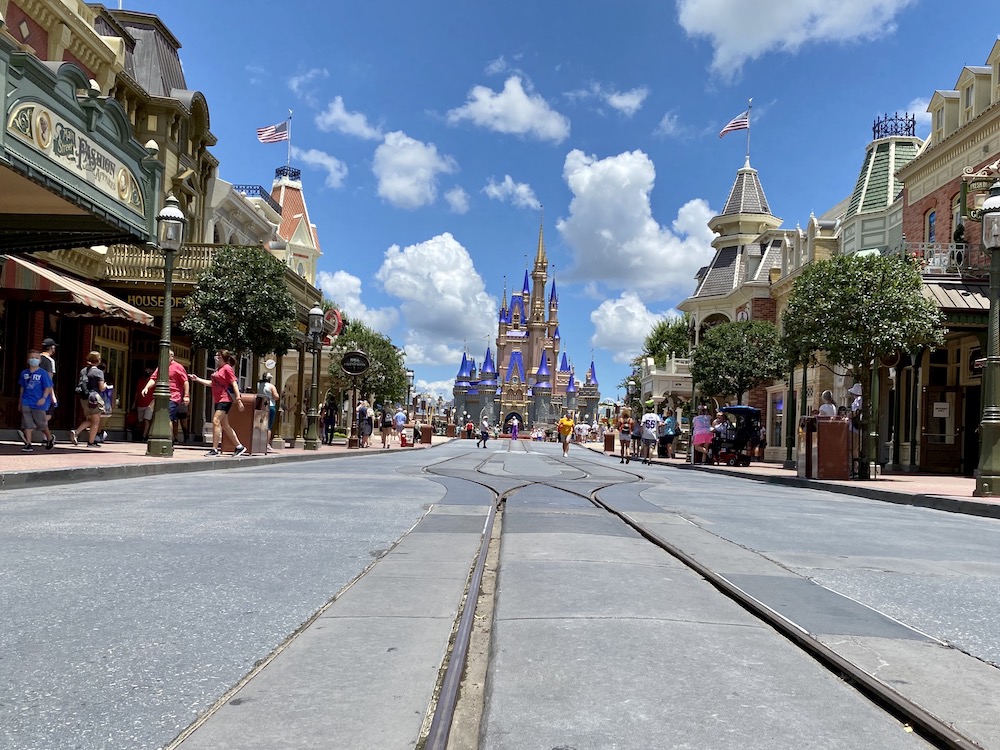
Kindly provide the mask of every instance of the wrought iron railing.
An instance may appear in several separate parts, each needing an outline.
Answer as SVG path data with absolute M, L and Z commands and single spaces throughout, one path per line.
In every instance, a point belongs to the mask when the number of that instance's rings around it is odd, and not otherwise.
M 269 192 L 262 186 L 258 185 L 244 184 L 233 185 L 233 190 L 248 197 L 256 197 L 261 199 L 271 207 L 278 215 L 282 215 L 282 208 L 271 196 Z
M 964 243 L 944 243 L 903 241 L 902 245 L 888 250 L 888 254 L 893 255 L 902 254 L 914 261 L 920 268 L 925 277 L 947 276 L 962 277 L 980 277 L 988 275 L 990 263 L 988 255 L 978 246 L 974 246 Z

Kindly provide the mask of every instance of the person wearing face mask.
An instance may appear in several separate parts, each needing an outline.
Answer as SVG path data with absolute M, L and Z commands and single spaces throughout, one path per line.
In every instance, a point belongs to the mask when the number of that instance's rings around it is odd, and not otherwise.
M 22 452 L 33 452 L 32 433 L 35 429 L 42 431 L 46 439 L 44 445 L 46 450 L 51 450 L 55 442 L 48 427 L 47 412 L 51 404 L 53 391 L 51 376 L 40 367 L 40 352 L 32 349 L 27 356 L 28 368 L 22 371 L 19 378 L 21 426 L 17 433 L 23 444 Z

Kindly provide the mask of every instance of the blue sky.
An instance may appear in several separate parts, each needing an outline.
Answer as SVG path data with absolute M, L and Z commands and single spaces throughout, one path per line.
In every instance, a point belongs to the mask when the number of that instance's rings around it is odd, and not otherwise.
M 707 221 L 723 207 L 746 150 L 745 133 L 717 134 L 753 97 L 751 155 L 773 212 L 792 227 L 832 207 L 852 191 L 875 117 L 887 112 L 915 112 L 921 137 L 930 133 L 926 105 L 935 90 L 952 88 L 964 65 L 982 65 L 1000 31 L 1000 5 L 992 1 L 961 7 L 938 0 L 595 0 L 487 3 L 452 0 L 433 2 L 226 2 L 125 0 L 125 8 L 158 14 L 178 38 L 188 86 L 207 96 L 222 179 L 270 186 L 274 168 L 285 164 L 287 144 L 259 145 L 255 128 L 281 122 L 292 109 L 292 166 L 302 168 L 304 190 L 322 248 L 320 287 L 352 317 L 361 318 L 405 348 L 419 388 L 448 396 L 464 347 L 479 361 L 496 334 L 496 311 L 504 286 L 517 289 L 534 254 L 540 220 L 559 293 L 562 342 L 581 379 L 593 356 L 603 394 L 613 396 L 650 327 L 693 291 L 693 276 L 712 256 Z

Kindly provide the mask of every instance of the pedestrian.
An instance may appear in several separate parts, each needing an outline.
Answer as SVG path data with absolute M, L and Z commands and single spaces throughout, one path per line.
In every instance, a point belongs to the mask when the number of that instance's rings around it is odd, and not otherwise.
M 324 443 L 328 445 L 333 445 L 335 428 L 336 427 L 338 407 L 332 398 L 328 398 L 326 402 L 323 416 L 324 434 Z
M 822 402 L 819 408 L 819 415 L 826 417 L 835 417 L 837 414 L 837 408 L 834 402 L 833 395 L 830 390 L 825 390 L 821 395 Z
M 114 378 L 107 370 L 107 364 L 103 362 L 98 366 L 104 374 L 105 389 L 102 393 L 105 406 L 104 411 L 101 415 L 102 425 L 99 433 L 95 441 L 100 446 L 106 441 L 108 436 L 106 426 L 107 421 L 112 416 L 115 402 L 115 391 Z
M 510 420 L 511 436 L 510 440 L 515 441 L 519 439 L 519 419 L 515 416 Z
M 481 446 L 485 450 L 490 431 L 490 426 L 488 417 L 484 415 L 482 418 L 480 425 L 480 435 L 477 441 L 477 447 Z
M 652 465 L 651 456 L 651 451 L 656 444 L 662 421 L 660 417 L 654 410 L 654 401 L 651 399 L 646 402 L 647 411 L 643 415 L 641 419 L 642 429 L 642 464 Z
M 692 436 L 691 441 L 694 448 L 694 463 L 710 463 L 710 448 L 714 435 L 711 420 L 706 406 L 703 404 L 698 407 L 698 414 L 692 419 Z
M 676 418 L 672 412 L 667 412 L 663 421 L 663 438 L 668 459 L 673 459 L 675 455 L 674 443 L 678 433 L 678 424 Z
M 569 453 L 570 442 L 574 432 L 575 425 L 574 421 L 570 416 L 568 411 L 564 411 L 563 415 L 557 424 L 557 428 L 560 442 L 562 447 L 562 453 L 563 457 L 568 457 Z
M 190 385 L 188 373 L 183 365 L 176 361 L 174 351 L 170 349 L 167 376 L 169 392 L 168 409 L 168 417 L 171 424 L 172 436 L 172 442 L 178 443 L 178 430 L 182 419 L 186 419 L 190 400 Z M 143 397 L 152 396 L 159 374 L 157 367 L 149 376 L 140 393 Z M 185 443 L 187 438 L 185 429 Z M 148 429 L 146 434 L 148 439 Z
M 58 400 L 55 383 L 56 379 L 56 367 L 55 354 L 57 343 L 51 338 L 45 338 L 42 343 L 40 354 L 40 368 L 49 374 L 52 384 L 52 389 L 51 402 L 47 412 L 47 417 L 46 422 L 50 421 L 58 404 Z
M 262 406 L 265 404 L 268 410 L 267 427 L 267 433 L 265 449 L 265 453 L 273 452 L 271 445 L 273 431 L 273 427 L 280 399 L 280 395 L 272 382 L 272 375 L 266 372 L 261 375 L 259 385 L 258 394 L 262 400 Z
M 630 454 L 632 423 L 631 411 L 629 407 L 623 407 L 616 422 L 616 428 L 619 438 L 620 456 L 621 458 L 620 463 L 628 464 L 630 461 Z
M 641 418 L 637 418 L 633 417 L 631 424 L 631 435 L 630 452 L 632 458 L 639 458 L 641 454 L 643 429 Z
M 394 416 L 392 418 L 392 423 L 395 429 L 398 441 L 402 447 L 403 444 L 403 434 L 407 418 L 401 406 L 397 405 Z
M 367 400 L 362 400 L 359 405 L 357 410 L 360 439 L 360 447 L 365 448 L 370 447 L 370 437 L 373 431 L 373 418 L 370 405 Z
M 135 412 L 138 428 L 141 433 L 141 439 L 144 441 L 148 440 L 149 432 L 153 416 L 154 394 L 146 389 L 146 385 L 152 374 L 152 370 L 147 367 L 144 371 L 143 377 L 139 379 L 133 401 L 133 407 Z M 188 381 L 185 376 L 185 383 Z
M 234 401 L 239 411 L 243 411 L 244 407 L 234 369 L 230 363 L 230 355 L 228 350 L 218 350 L 215 355 L 216 368 L 208 380 L 190 373 L 189 379 L 211 389 L 212 400 L 214 405 L 213 418 L 213 445 L 211 450 L 207 452 L 206 457 L 220 457 L 223 434 L 227 435 L 236 446 L 232 457 L 244 456 L 248 451 L 240 441 L 229 420 L 229 413 Z
M 379 413 L 380 427 L 380 431 L 383 449 L 389 448 L 389 442 L 393 429 L 393 417 L 390 415 L 387 404 L 383 406 Z
M 96 351 L 91 351 L 87 356 L 85 365 L 81 370 L 77 390 L 84 415 L 84 419 L 76 429 L 70 431 L 70 438 L 73 445 L 78 445 L 78 436 L 84 432 L 88 432 L 87 447 L 101 447 L 97 439 L 100 432 L 100 421 L 106 405 L 102 394 L 106 387 L 103 371 L 98 367 L 101 361 L 101 354 Z
M 27 368 L 19 375 L 21 428 L 16 431 L 23 444 L 22 452 L 33 452 L 33 430 L 41 431 L 45 436 L 44 448 L 51 451 L 55 441 L 49 429 L 47 415 L 53 396 L 53 384 L 48 372 L 40 367 L 41 353 L 35 349 L 28 351 Z

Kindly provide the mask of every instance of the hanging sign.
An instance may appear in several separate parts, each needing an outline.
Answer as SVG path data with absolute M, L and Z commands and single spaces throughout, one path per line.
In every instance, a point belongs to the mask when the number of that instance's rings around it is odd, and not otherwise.
M 351 351 L 345 353 L 342 358 L 341 366 L 345 373 L 351 376 L 359 376 L 365 373 L 370 367 L 370 363 L 367 355 L 359 351 Z

